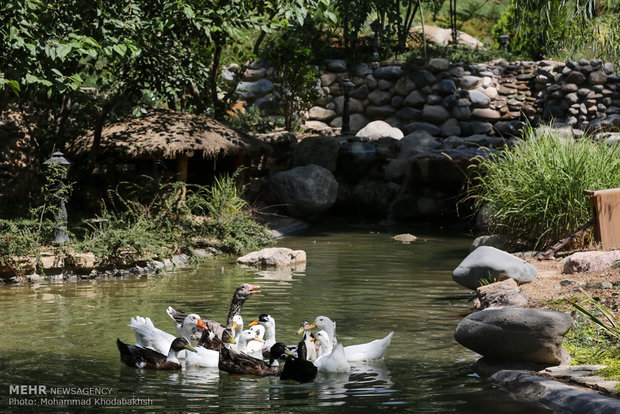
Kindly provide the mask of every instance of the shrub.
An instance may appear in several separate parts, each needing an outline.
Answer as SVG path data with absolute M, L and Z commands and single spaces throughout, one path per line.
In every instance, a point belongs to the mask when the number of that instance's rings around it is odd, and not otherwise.
M 526 133 L 526 139 L 515 146 L 481 161 L 475 171 L 473 179 L 470 183 L 469 194 L 474 199 L 477 210 L 487 203 L 491 208 L 491 221 L 496 232 L 531 243 L 534 247 L 541 248 L 557 241 L 588 221 L 591 216 L 589 199 L 582 191 L 620 187 L 620 146 L 596 142 L 586 137 L 579 140 L 563 139 L 546 132 L 538 137 L 532 129 Z M 586 236 L 580 243 L 589 242 Z

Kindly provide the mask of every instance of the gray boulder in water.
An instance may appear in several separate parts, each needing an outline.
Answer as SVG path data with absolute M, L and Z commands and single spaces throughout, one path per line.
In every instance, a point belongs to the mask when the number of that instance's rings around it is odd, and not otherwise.
M 570 360 L 570 355 L 562 346 L 563 337 L 569 331 L 573 324 L 573 320 L 570 315 L 562 312 L 514 307 L 490 308 L 470 314 L 459 323 L 455 332 L 455 338 L 457 342 L 491 360 L 530 362 L 554 365 L 567 364 Z
M 518 284 L 528 283 L 538 276 L 538 271 L 534 266 L 510 254 L 496 248 L 488 246 L 482 246 L 477 248 L 466 257 L 453 272 L 452 276 L 454 281 L 463 286 L 471 289 L 475 289 L 487 282 L 493 282 L 511 278 L 515 280 Z

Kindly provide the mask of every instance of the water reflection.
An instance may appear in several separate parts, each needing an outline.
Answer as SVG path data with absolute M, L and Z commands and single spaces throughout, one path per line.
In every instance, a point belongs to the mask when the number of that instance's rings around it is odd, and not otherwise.
M 113 407 L 120 410 L 239 412 L 255 411 L 310 412 L 321 406 L 323 412 L 364 412 L 371 409 L 395 407 L 400 411 L 444 413 L 513 413 L 516 407 L 531 414 L 550 411 L 531 405 L 517 404 L 505 394 L 470 376 L 476 356 L 453 341 L 454 328 L 468 307 L 468 292 L 452 283 L 450 274 L 468 250 L 470 239 L 458 236 L 415 232 L 420 242 L 404 245 L 391 240 L 392 233 L 328 229 L 283 239 L 280 246 L 305 250 L 308 258 L 306 267 L 273 271 L 246 269 L 225 261 L 209 261 L 195 269 L 165 275 L 118 278 L 63 284 L 42 284 L 34 288 L 0 287 L 1 334 L 0 339 L 0 383 L 5 384 L 29 384 L 110 387 L 115 398 L 152 398 L 153 404 L 147 407 Z M 128 343 L 135 343 L 134 333 L 126 326 L 134 315 L 149 316 L 157 327 L 173 333 L 175 328 L 164 310 L 171 306 L 219 321 L 225 321 L 233 290 L 243 282 L 261 286 L 262 294 L 254 296 L 244 304 L 242 314 L 247 322 L 262 313 L 270 313 L 277 321 L 277 340 L 294 345 L 300 340 L 296 332 L 302 320 L 313 320 L 318 315 L 327 315 L 338 323 L 338 341 L 348 346 L 384 337 L 391 329 L 395 332 L 384 361 L 352 365 L 351 373 L 337 376 L 320 374 L 314 383 L 302 384 L 277 379 L 230 375 L 214 369 L 191 369 L 180 372 L 163 372 L 133 369 L 121 365 L 115 343 L 117 337 Z M 16 411 L 2 398 L 0 405 L 5 410 Z

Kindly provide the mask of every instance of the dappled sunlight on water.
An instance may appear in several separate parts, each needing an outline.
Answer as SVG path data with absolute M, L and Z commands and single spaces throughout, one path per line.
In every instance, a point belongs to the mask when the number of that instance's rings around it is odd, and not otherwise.
M 151 398 L 149 406 L 134 406 L 130 409 L 231 412 L 264 411 L 305 412 L 321 407 L 322 412 L 360 411 L 375 408 L 441 413 L 517 413 L 527 410 L 530 414 L 551 412 L 539 407 L 515 402 L 508 395 L 489 386 L 472 374 L 472 365 L 477 355 L 454 342 L 453 335 L 456 324 L 468 312 L 470 293 L 451 281 L 451 272 L 468 252 L 470 238 L 451 234 L 415 234 L 420 238 L 412 244 L 401 244 L 391 239 L 392 233 L 363 230 L 312 229 L 305 234 L 283 238 L 278 245 L 307 251 L 308 265 L 292 269 L 270 271 L 241 268 L 232 261 L 216 260 L 172 274 L 88 281 L 28 288 L 13 286 L 0 287 L 1 336 L 0 341 L 0 375 L 2 386 L 0 407 L 8 408 L 8 384 L 90 387 L 110 387 L 115 398 Z M 351 373 L 340 375 L 319 375 L 314 383 L 301 384 L 277 379 L 232 375 L 213 369 L 191 369 L 180 372 L 163 372 L 132 369 L 121 365 L 115 343 L 117 337 L 128 343 L 135 343 L 133 332 L 127 325 L 133 315 L 149 316 L 158 327 L 173 333 L 174 328 L 164 309 L 169 306 L 225 322 L 233 290 L 243 282 L 260 285 L 262 293 L 245 302 L 242 313 L 246 326 L 261 313 L 270 313 L 276 320 L 278 340 L 295 345 L 299 339 L 296 332 L 301 321 L 325 314 L 336 321 L 339 342 L 348 345 L 370 341 L 395 332 L 385 359 L 364 364 L 352 364 Z

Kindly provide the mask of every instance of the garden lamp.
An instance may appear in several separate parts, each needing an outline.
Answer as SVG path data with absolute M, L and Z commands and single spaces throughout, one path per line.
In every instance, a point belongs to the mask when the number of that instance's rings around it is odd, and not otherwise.
M 370 25 L 371 29 L 374 33 L 372 46 L 371 57 L 371 61 L 375 62 L 379 60 L 378 45 L 378 39 L 379 31 L 380 31 L 382 27 L 381 23 L 377 20 L 375 20 Z
M 341 135 L 351 135 L 350 124 L 350 114 L 349 109 L 350 99 L 350 95 L 356 85 L 347 78 L 343 78 L 340 83 L 340 89 L 344 96 L 342 116 L 342 122 Z
M 509 41 L 510 36 L 507 34 L 505 33 L 500 36 L 500 40 L 502 44 L 504 49 L 504 53 L 508 53 L 507 49 Z
M 57 225 L 55 241 L 58 243 L 63 243 L 69 241 L 69 237 L 66 232 L 67 228 L 68 217 L 65 204 L 65 195 L 63 191 L 63 182 L 58 182 L 58 206 Z M 59 164 L 63 166 L 63 171 L 61 176 L 61 180 L 65 180 L 67 177 L 67 172 L 71 163 L 65 158 L 63 152 L 57 151 L 52 154 L 51 158 L 43 163 L 45 165 Z

